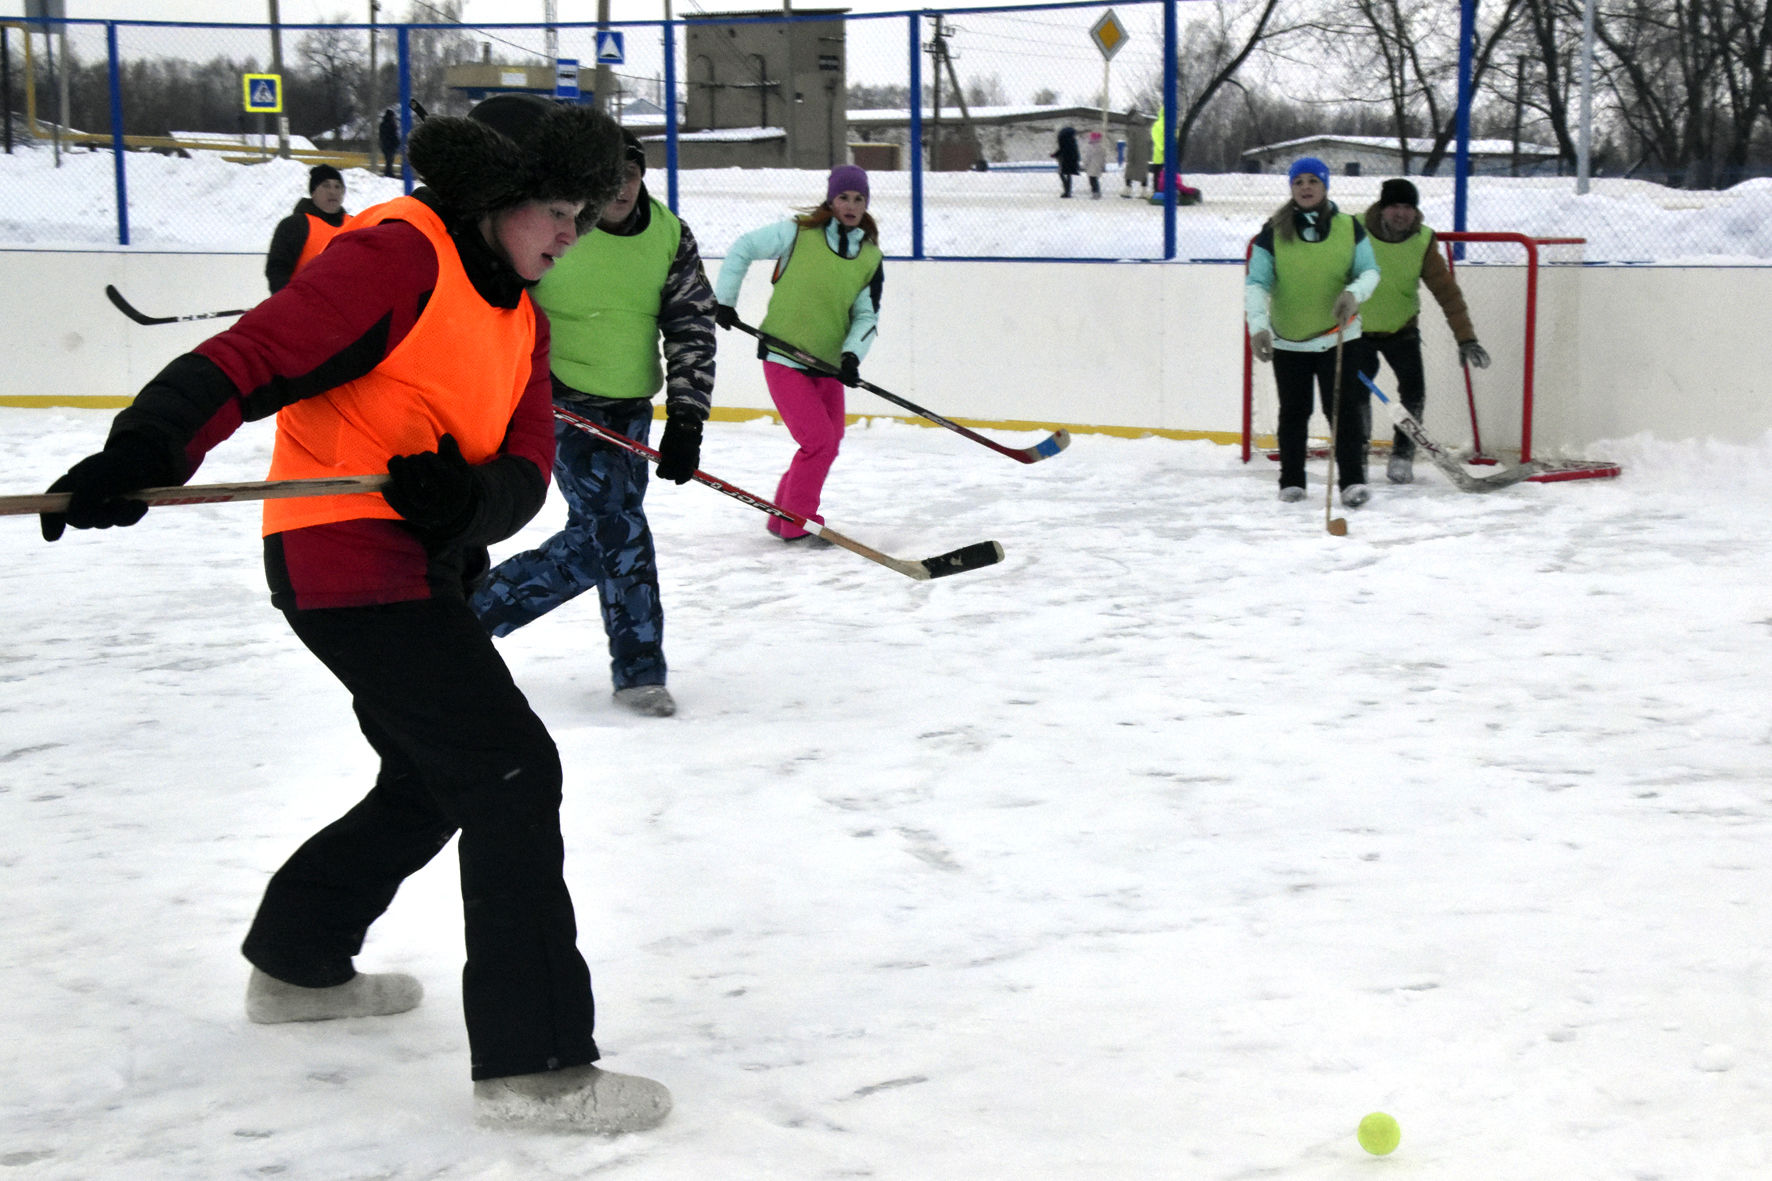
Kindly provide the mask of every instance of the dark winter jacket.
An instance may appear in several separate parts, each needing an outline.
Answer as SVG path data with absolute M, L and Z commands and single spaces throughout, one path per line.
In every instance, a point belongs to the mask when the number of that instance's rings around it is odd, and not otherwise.
M 392 110 L 385 111 L 378 129 L 379 144 L 385 157 L 392 158 L 398 150 L 400 143 L 399 126 Z
M 1461 343 L 1478 339 L 1465 300 L 1430 228 L 1430 238 L 1422 263 L 1420 281 L 1425 284 L 1439 305 L 1455 340 Z M 1386 232 L 1381 214 L 1381 206 L 1375 202 L 1365 212 L 1361 220 L 1368 233 L 1382 241 L 1401 241 L 1413 235 L 1423 224 L 1419 209 L 1407 230 L 1401 235 L 1393 236 Z M 1396 331 L 1401 332 L 1418 327 L 1418 316 Z M 1394 334 L 1367 333 L 1375 339 Z
M 1080 156 L 1076 133 L 1074 129 L 1067 126 L 1058 131 L 1058 147 L 1051 155 L 1058 160 L 1058 169 L 1061 175 L 1075 175 L 1081 173 Z
M 143 435 L 164 451 L 170 484 L 189 481 L 207 452 L 246 422 L 263 419 L 302 399 L 319 396 L 371 372 L 403 342 L 427 307 L 439 276 L 438 259 L 429 239 L 409 223 L 392 221 L 345 232 L 279 292 L 244 315 L 233 327 L 171 362 L 116 419 L 110 433 Z M 265 564 L 274 604 L 283 609 L 354 606 L 463 595 L 466 583 L 487 569 L 486 546 L 511 535 L 541 509 L 555 452 L 546 317 L 537 309 L 529 378 L 497 458 L 474 468 L 480 495 L 474 513 L 453 539 L 428 545 L 402 520 L 355 519 L 291 530 L 265 537 Z M 525 282 L 493 253 L 470 223 L 452 222 L 452 236 L 474 291 L 491 307 L 512 308 L 527 297 Z M 428 189 L 413 194 L 436 209 Z
M 266 256 L 265 273 L 271 294 L 275 294 L 287 284 L 294 273 L 310 233 L 309 216 L 313 217 L 335 228 L 342 226 L 349 214 L 342 209 L 336 214 L 323 214 L 310 198 L 304 197 L 296 203 L 293 212 L 278 223 Z

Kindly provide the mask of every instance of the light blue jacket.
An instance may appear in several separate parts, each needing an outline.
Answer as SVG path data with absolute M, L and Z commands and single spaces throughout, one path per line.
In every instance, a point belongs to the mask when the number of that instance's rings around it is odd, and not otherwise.
M 764 259 L 780 260 L 790 252 L 800 228 L 791 218 L 748 232 L 734 242 L 724 258 L 714 285 L 715 298 L 719 304 L 734 306 L 751 263 Z M 875 279 L 858 293 L 850 309 L 850 327 L 841 350 L 864 360 L 877 334 L 878 300 L 881 281 L 878 272 Z M 840 224 L 834 219 L 824 227 L 829 249 L 850 258 L 859 247 L 861 230 L 848 230 L 844 236 L 851 240 L 846 244 L 839 238 Z M 791 359 L 772 353 L 769 360 L 796 368 L 805 368 Z M 847 253 L 841 247 L 849 246 Z
M 1248 331 L 1251 335 L 1264 330 L 1271 331 L 1270 306 L 1276 275 L 1273 247 L 1273 227 L 1270 221 L 1257 236 L 1250 258 L 1245 284 L 1245 308 Z M 1381 278 L 1373 249 L 1357 217 L 1353 221 L 1356 242 L 1345 290 L 1351 291 L 1362 303 L 1371 296 Z M 1296 352 L 1326 351 L 1335 348 L 1336 335 L 1332 332 L 1307 341 L 1291 341 L 1274 336 L 1274 348 Z M 1343 340 L 1352 340 L 1362 335 L 1358 316 L 1341 335 Z M 1332 216 L 1347 216 L 1331 204 Z

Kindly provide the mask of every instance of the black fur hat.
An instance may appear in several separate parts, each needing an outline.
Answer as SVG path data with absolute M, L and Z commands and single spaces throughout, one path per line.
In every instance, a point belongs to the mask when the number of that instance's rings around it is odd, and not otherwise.
M 464 118 L 436 116 L 425 120 L 411 132 L 408 149 L 414 171 L 452 214 L 465 220 L 534 200 L 585 201 L 580 230 L 596 223 L 602 209 L 619 191 L 624 179 L 624 144 L 619 124 L 595 108 L 557 104 L 528 94 L 507 94 L 484 100 Z

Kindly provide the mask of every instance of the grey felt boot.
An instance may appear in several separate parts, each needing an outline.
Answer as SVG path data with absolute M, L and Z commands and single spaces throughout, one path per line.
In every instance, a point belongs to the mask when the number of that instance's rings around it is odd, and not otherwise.
M 358 974 L 344 984 L 321 988 L 307 988 L 280 981 L 255 968 L 251 971 L 246 998 L 246 1014 L 253 1023 L 268 1024 L 396 1014 L 415 1008 L 423 999 L 423 987 L 415 977 L 399 973 Z
M 673 1107 L 670 1092 L 662 1084 L 642 1077 L 611 1072 L 587 1065 L 552 1071 L 475 1081 L 476 1121 L 485 1126 L 610 1135 L 647 1130 L 661 1123 Z

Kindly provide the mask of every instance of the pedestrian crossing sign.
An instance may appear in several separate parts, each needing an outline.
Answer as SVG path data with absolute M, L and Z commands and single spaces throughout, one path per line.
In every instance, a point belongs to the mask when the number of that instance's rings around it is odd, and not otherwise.
M 596 36 L 596 60 L 599 65 L 621 65 L 625 62 L 624 32 L 610 30 L 600 30 Z
M 277 74 L 245 74 L 243 78 L 244 86 L 244 110 L 248 113 L 281 113 L 283 109 L 281 83 L 281 76 Z

